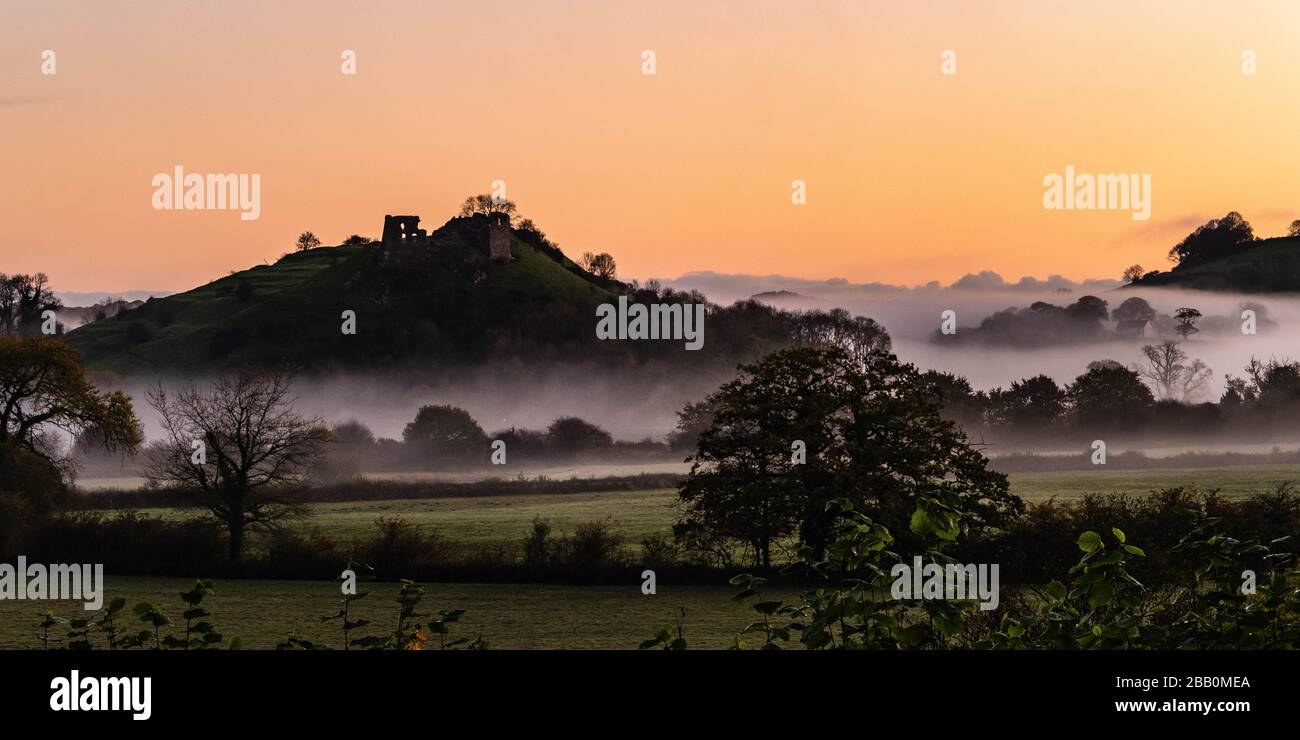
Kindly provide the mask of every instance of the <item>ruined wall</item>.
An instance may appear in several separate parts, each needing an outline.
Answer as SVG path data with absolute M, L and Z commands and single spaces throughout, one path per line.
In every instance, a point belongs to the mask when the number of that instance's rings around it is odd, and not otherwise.
M 492 261 L 509 261 L 512 257 L 510 245 L 511 241 L 511 228 L 509 224 L 509 218 L 503 214 L 490 214 L 489 219 L 489 255 Z

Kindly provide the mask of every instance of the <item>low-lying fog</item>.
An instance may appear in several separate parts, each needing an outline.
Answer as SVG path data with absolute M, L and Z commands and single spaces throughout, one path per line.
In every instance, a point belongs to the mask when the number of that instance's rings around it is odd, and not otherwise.
M 1224 373 L 1240 376 L 1252 356 L 1265 360 L 1272 356 L 1300 358 L 1300 296 L 1290 297 L 1147 288 L 1125 288 L 1117 281 L 1089 281 L 1079 284 L 1057 276 L 1044 280 L 1026 278 L 1010 284 L 992 272 L 966 276 L 948 288 L 933 283 L 919 288 L 786 278 L 694 273 L 666 283 L 677 289 L 699 289 L 716 302 L 728 302 L 764 292 L 789 291 L 808 298 L 781 296 L 768 301 L 775 305 L 792 308 L 845 308 L 853 313 L 872 317 L 888 329 L 899 357 L 924 369 L 946 370 L 965 376 L 977 390 L 985 390 L 1042 373 L 1063 384 L 1083 373 L 1091 360 L 1112 359 L 1130 367 L 1141 360 L 1141 346 L 1159 341 L 1156 337 L 1028 348 L 966 344 L 954 347 L 939 346 L 928 341 L 946 309 L 956 311 L 958 327 L 973 327 L 990 314 L 1011 307 L 1026 307 L 1038 300 L 1065 307 L 1087 294 L 1106 300 L 1111 311 L 1133 295 L 1145 299 L 1158 313 L 1171 315 L 1180 307 L 1194 307 L 1203 314 L 1202 325 L 1212 317 L 1232 318 L 1232 331 L 1213 333 L 1207 330 L 1193 336 L 1182 346 L 1191 358 L 1203 360 L 1215 373 L 1207 400 L 1218 400 L 1224 388 Z M 1248 302 L 1266 307 L 1255 336 L 1240 333 L 1242 305 Z
M 933 284 L 916 288 L 773 277 L 695 273 L 662 282 L 678 289 L 699 289 L 714 302 L 725 304 L 767 291 L 790 291 L 802 297 L 783 295 L 770 302 L 784 308 L 843 308 L 875 319 L 887 327 L 899 357 L 924 369 L 939 369 L 965 375 L 976 389 L 988 389 L 1043 372 L 1064 385 L 1083 372 L 1090 361 L 1110 358 L 1130 366 L 1140 361 L 1140 347 L 1156 338 L 1025 348 L 967 345 L 949 348 L 929 342 L 944 310 L 955 310 L 959 327 L 973 327 L 992 312 L 1042 301 L 1065 306 L 1090 293 L 1106 300 L 1112 310 L 1129 296 L 1141 296 L 1163 315 L 1189 305 L 1207 317 L 1239 317 L 1244 303 L 1262 304 L 1272 325 L 1261 320 L 1257 335 L 1242 335 L 1239 330 L 1195 335 L 1183 345 L 1190 356 L 1205 362 L 1215 372 L 1207 400 L 1218 400 L 1226 373 L 1240 376 L 1249 359 L 1300 355 L 1300 298 L 1150 289 L 1123 289 L 1117 281 L 1091 281 L 1079 285 L 1059 277 L 1007 283 L 992 272 L 969 276 L 946 288 Z M 367 376 L 340 376 L 298 385 L 299 409 L 304 415 L 318 415 L 333 423 L 357 418 L 380 437 L 398 438 L 421 404 L 449 404 L 465 408 L 488 433 L 511 427 L 542 429 L 559 416 L 579 416 L 604 428 L 619 440 L 660 439 L 673 429 L 681 405 L 700 398 L 730 376 L 631 380 L 582 365 L 552 368 L 542 374 L 517 366 L 484 369 L 471 377 L 449 380 L 418 376 L 380 380 Z M 127 385 L 150 438 L 158 436 L 158 425 L 144 395 L 145 385 Z

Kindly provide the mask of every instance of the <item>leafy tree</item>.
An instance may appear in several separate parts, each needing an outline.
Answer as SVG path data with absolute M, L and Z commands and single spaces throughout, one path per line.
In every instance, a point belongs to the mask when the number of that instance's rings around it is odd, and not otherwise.
M 25 495 L 40 509 L 45 509 L 62 490 L 61 476 L 52 452 L 43 440 L 56 429 L 76 438 L 92 429 L 104 449 L 134 452 L 143 441 L 142 429 L 135 415 L 130 398 L 120 391 L 102 392 L 88 379 L 79 357 L 63 340 L 47 337 L 22 337 L 0 336 L 0 492 L 7 491 Z
M 309 231 L 305 231 L 296 239 L 295 246 L 298 251 L 304 251 L 317 248 L 321 246 L 321 242 L 319 238 L 315 236 L 313 232 Z
M 1178 321 L 1175 331 L 1186 341 L 1189 335 L 1199 332 L 1199 329 L 1195 326 L 1197 320 L 1202 317 L 1202 313 L 1193 308 L 1184 307 L 1176 310 L 1174 318 Z
M 921 374 L 920 381 L 923 387 L 931 393 L 946 417 L 964 428 L 982 422 L 990 402 L 989 396 L 981 392 L 975 391 L 966 378 L 955 374 L 936 370 L 930 370 Z
M 46 310 L 54 310 L 61 307 L 61 303 L 53 293 L 46 275 L 38 272 L 32 275 L 22 274 L 6 275 L 0 272 L 0 333 L 7 335 L 21 334 L 30 336 L 40 334 L 41 314 Z
M 1218 219 L 1213 219 L 1196 229 L 1169 251 L 1169 260 L 1177 263 L 1175 269 L 1194 266 L 1218 259 L 1238 251 L 1255 240 L 1252 226 L 1237 212 L 1233 211 Z
M 1152 321 L 1156 318 L 1157 312 L 1148 302 L 1141 298 L 1134 296 L 1123 301 L 1112 313 L 1112 317 L 1117 321 L 1138 320 Z
M 1292 237 L 1300 237 L 1300 219 L 1292 221 L 1288 229 L 1287 236 Z
M 1063 417 L 1066 409 L 1066 394 L 1052 378 L 1041 374 L 1034 377 L 1011 383 L 1009 390 L 995 389 L 989 393 L 989 411 L 990 421 L 996 424 L 1022 430 L 1042 431 L 1053 425 Z
M 610 434 L 597 426 L 577 417 L 561 417 L 552 422 L 546 430 L 546 445 L 549 450 L 566 455 L 575 455 L 589 453 L 607 449 L 614 443 Z
M 864 316 L 854 316 L 844 309 L 836 308 L 828 312 L 810 312 L 799 316 L 794 328 L 793 343 L 827 347 L 837 346 L 842 348 L 855 358 L 864 359 L 870 355 L 891 351 L 891 339 L 883 326 L 872 319 Z
M 371 238 L 356 234 L 352 234 L 344 240 L 343 245 L 348 246 L 364 246 L 375 242 Z
M 1088 295 L 1080 298 L 1073 304 L 1066 308 L 1066 315 L 1072 319 L 1083 321 L 1105 321 L 1108 317 L 1107 302 L 1095 296 Z
M 738 378 L 722 386 L 705 401 L 715 409 L 713 424 L 701 435 L 690 473 L 678 492 L 683 512 L 675 532 L 688 542 L 715 537 L 747 544 L 757 566 L 770 567 L 773 551 L 783 538 L 795 534 L 813 553 L 823 553 L 832 540 L 835 516 L 826 503 L 843 496 L 883 519 L 906 526 L 918 498 L 944 491 L 970 507 L 979 525 L 996 524 L 1023 507 L 1022 502 L 1008 493 L 1005 475 L 988 470 L 986 458 L 970 446 L 954 424 L 941 418 L 939 402 L 913 367 L 884 352 L 859 361 L 840 348 L 793 347 L 769 355 L 757 363 L 741 367 Z M 793 454 L 796 441 L 806 450 L 806 461 Z
M 578 263 L 583 269 L 601 279 L 613 279 L 616 272 L 616 264 L 612 255 L 605 253 L 594 254 L 590 252 L 584 252 Z
M 467 197 L 460 208 L 459 215 L 463 217 L 478 215 L 505 214 L 512 222 L 517 214 L 516 204 L 508 199 L 498 198 L 490 194 L 481 194 Z
M 669 436 L 669 447 L 674 450 L 695 450 L 701 434 L 712 426 L 715 410 L 708 401 L 688 402 L 677 414 L 678 420 L 675 429 Z
M 1066 388 L 1066 392 L 1075 421 L 1082 427 L 1090 429 L 1113 429 L 1130 425 L 1134 421 L 1145 417 L 1154 402 L 1153 393 L 1141 380 L 1137 372 L 1126 368 L 1113 361 L 1099 361 L 1090 363 L 1087 371 Z
M 1267 408 L 1284 409 L 1300 401 L 1300 363 L 1284 359 L 1272 358 L 1265 363 L 1253 357 L 1245 369 L 1250 380 L 1245 389 L 1248 400 L 1256 400 Z
M 303 513 L 291 494 L 303 484 L 330 435 L 319 418 L 304 418 L 295 412 L 289 373 L 277 370 L 247 371 L 217 379 L 206 391 L 190 384 L 171 394 L 160 385 L 148 395 L 151 405 L 157 411 L 164 438 L 152 449 L 148 467 L 150 481 L 183 490 L 225 527 L 229 535 L 229 557 L 232 562 L 241 558 L 249 528 L 275 529 L 285 519 Z
M 1122 274 L 1122 279 L 1127 283 L 1131 284 L 1141 279 L 1145 273 L 1144 268 L 1139 264 L 1134 264 L 1124 270 Z
M 407 447 L 422 459 L 437 463 L 466 464 L 484 459 L 488 451 L 487 434 L 466 410 L 448 405 L 426 405 L 419 409 L 413 421 L 405 426 L 402 437 Z

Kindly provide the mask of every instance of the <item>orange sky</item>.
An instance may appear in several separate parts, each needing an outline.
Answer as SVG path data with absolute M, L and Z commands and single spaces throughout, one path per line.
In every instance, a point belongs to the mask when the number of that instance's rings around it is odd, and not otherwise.
M 990 268 L 1007 276 L 1115 277 L 1131 262 L 1164 268 L 1166 250 L 1195 224 L 1237 208 L 1266 236 L 1300 216 L 1300 2 L 1103 2 L 650 2 L 596 1 L 318 2 L 8 2 L 0 11 L 0 272 L 45 270 L 58 290 L 180 290 L 279 256 L 305 228 L 331 244 L 354 232 L 378 237 L 385 213 L 416 213 L 432 229 L 451 216 L 460 200 L 501 178 L 513 200 L 569 253 L 612 251 L 624 277 L 664 277 L 704 270 L 915 284 Z M 1069 165 L 1086 172 L 1151 173 L 1154 203 L 1150 221 L 1133 221 L 1126 211 L 1044 211 L 1042 178 Z M 150 178 L 177 165 L 189 172 L 260 173 L 261 217 L 247 222 L 231 211 L 156 211 Z M 790 182 L 807 181 L 808 204 L 790 205 Z M 342 50 L 357 51 L 358 75 L 340 74 Z M 939 74 L 944 49 L 957 52 L 957 75 Z M 1258 74 L 1242 75 L 1241 54 L 1249 48 L 1257 55 Z M 40 74 L 44 49 L 57 53 L 57 75 Z M 657 54 L 657 75 L 641 74 L 641 52 Z

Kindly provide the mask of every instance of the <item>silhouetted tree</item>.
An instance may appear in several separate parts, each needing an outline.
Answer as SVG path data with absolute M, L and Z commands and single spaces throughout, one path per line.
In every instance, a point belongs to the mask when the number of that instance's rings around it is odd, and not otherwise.
M 1118 321 L 1137 320 L 1143 320 L 1150 321 L 1156 318 L 1157 312 L 1148 302 L 1141 298 L 1134 296 L 1123 301 L 1112 313 L 1112 317 Z
M 601 279 L 611 279 L 615 276 L 616 264 L 612 255 L 605 253 L 594 254 L 586 251 L 579 260 L 579 264 L 583 269 Z
M 1073 304 L 1066 308 L 1066 315 L 1073 319 L 1083 321 L 1098 322 L 1105 321 L 1109 316 L 1106 301 L 1095 296 L 1087 295 L 1080 298 Z
M 1292 221 L 1288 229 L 1287 236 L 1294 237 L 1300 236 L 1300 219 Z
M 90 434 L 104 450 L 134 452 L 144 439 L 129 397 L 119 391 L 101 392 L 87 377 L 80 358 L 63 340 L 46 337 L 21 337 L 0 336 L 0 494 L 8 493 L 21 497 L 37 511 L 46 511 L 64 491 L 59 461 L 47 440 L 56 431 L 78 437 Z
M 923 389 L 931 393 L 940 405 L 944 418 L 953 421 L 964 429 L 982 423 L 990 402 L 989 396 L 974 389 L 966 378 L 953 373 L 934 370 L 928 370 L 920 375 L 919 381 Z
M 311 231 L 305 231 L 296 239 L 295 246 L 298 251 L 304 251 L 317 248 L 321 245 L 321 241 Z
M 402 435 L 405 443 L 410 451 L 424 461 L 434 463 L 468 464 L 485 460 L 489 452 L 487 436 L 480 426 L 466 410 L 448 405 L 426 405 L 419 409 L 413 421 L 405 426 Z
M 1083 428 L 1100 430 L 1125 428 L 1145 418 L 1155 400 L 1152 392 L 1141 380 L 1137 372 L 1126 368 L 1116 362 L 1107 360 L 1090 363 L 1088 370 L 1067 387 L 1066 392 L 1075 423 Z
M 1144 274 L 1144 268 L 1139 264 L 1134 264 L 1124 270 L 1122 277 L 1124 281 L 1131 284 L 1142 278 Z
M 1053 425 L 1063 417 L 1066 409 L 1066 394 L 1051 377 L 1041 375 L 1013 382 L 1007 390 L 995 389 L 989 393 L 989 416 L 992 423 L 1019 430 L 1040 432 Z
M 43 311 L 60 309 L 61 303 L 53 293 L 48 277 L 44 273 L 0 275 L 0 334 L 32 336 L 40 333 Z
M 1179 400 L 1185 402 L 1194 402 L 1203 392 L 1213 372 L 1199 359 L 1188 362 L 1189 358 L 1176 341 L 1169 340 L 1155 345 L 1147 345 L 1141 348 L 1147 364 L 1139 368 L 1139 373 L 1154 384 L 1157 398 L 1164 400 Z
M 1198 265 L 1226 256 L 1240 250 L 1242 246 L 1253 241 L 1255 237 L 1251 225 L 1237 212 L 1233 211 L 1218 219 L 1214 219 L 1199 227 L 1170 250 L 1169 260 L 1177 263 L 1176 269 Z
M 1199 311 L 1193 308 L 1183 307 L 1176 310 L 1174 317 L 1178 321 L 1175 331 L 1182 337 L 1184 341 L 1192 334 L 1199 332 L 1199 330 L 1196 326 L 1196 321 L 1203 315 Z
M 971 447 L 955 424 L 940 417 L 938 400 L 912 367 L 883 352 L 859 361 L 840 348 L 793 347 L 741 368 L 739 376 L 709 396 L 707 401 L 715 410 L 713 424 L 701 435 L 690 473 L 678 492 L 684 512 L 674 532 L 687 544 L 717 538 L 748 544 L 757 566 L 770 567 L 775 543 L 793 532 L 820 559 L 833 535 L 834 514 L 826 509 L 832 498 L 848 498 L 856 508 L 898 532 L 906 532 L 918 499 L 942 492 L 958 496 L 975 527 L 999 523 L 1024 507 L 1022 501 L 1009 494 L 1005 475 L 988 470 L 986 457 Z M 806 450 L 806 462 L 794 458 L 796 441 Z
M 800 314 L 795 320 L 794 343 L 841 348 L 857 359 L 865 360 L 867 355 L 891 351 L 891 340 L 884 327 L 872 319 L 864 316 L 853 316 L 846 309 L 836 308 L 828 312 L 809 312 Z
M 563 417 L 555 420 L 547 427 L 546 440 L 548 450 L 563 455 L 574 455 L 587 454 L 607 449 L 612 446 L 613 440 L 610 434 L 597 426 L 577 417 Z
M 275 369 L 220 377 L 206 391 L 190 383 L 171 394 L 160 385 L 148 394 L 151 405 L 157 411 L 164 438 L 149 450 L 148 472 L 151 482 L 176 488 L 190 495 L 229 533 L 229 560 L 240 560 L 249 528 L 275 529 L 287 518 L 304 512 L 292 495 L 305 481 L 330 435 L 320 418 L 304 418 L 295 412 L 289 374 Z
M 481 214 L 486 215 L 498 213 L 505 214 L 512 222 L 517 214 L 516 204 L 508 199 L 498 198 L 490 194 L 481 194 L 467 197 L 460 208 L 459 215 L 465 217 Z

